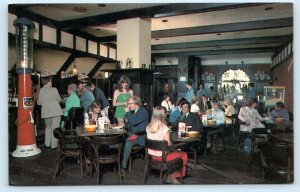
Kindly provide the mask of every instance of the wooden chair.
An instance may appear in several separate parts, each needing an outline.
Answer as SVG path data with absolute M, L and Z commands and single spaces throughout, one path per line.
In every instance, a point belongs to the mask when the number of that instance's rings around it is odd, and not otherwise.
M 86 158 L 89 163 L 90 161 L 90 178 L 91 180 L 93 169 L 93 167 L 95 167 L 97 175 L 97 184 L 99 184 L 100 178 L 100 164 L 104 164 L 117 163 L 120 182 L 122 184 L 123 182 L 121 172 L 121 156 L 123 145 L 125 140 L 123 135 L 115 135 L 117 136 L 113 136 L 101 137 L 95 136 L 90 139 L 91 138 L 86 138 L 85 153 Z M 109 147 L 113 145 L 117 146 L 117 148 Z
M 166 161 L 166 154 L 172 150 L 168 145 L 169 144 L 165 141 L 161 141 L 146 139 L 145 142 L 146 142 L 145 151 L 146 156 L 146 160 L 143 183 L 145 184 L 149 168 L 157 170 L 161 171 L 160 172 L 160 183 L 162 184 L 163 181 L 167 175 L 173 171 L 180 171 L 180 181 L 182 184 L 182 175 L 183 163 L 182 159 L 177 159 L 170 161 Z M 161 161 L 153 160 L 150 154 L 148 154 L 148 149 L 158 150 L 162 151 L 162 159 Z
M 56 128 L 54 131 L 54 135 L 58 140 L 58 145 L 57 149 L 59 154 L 58 157 L 56 168 L 54 174 L 54 179 L 56 179 L 56 177 L 59 173 L 59 170 L 64 159 L 68 157 L 72 157 L 79 160 L 80 164 L 81 172 L 82 177 L 83 175 L 83 159 L 82 148 L 83 140 L 82 138 L 77 136 L 76 133 L 68 131 L 62 131 L 61 128 Z
M 270 132 L 265 128 L 253 128 L 251 132 L 251 150 L 245 170 L 247 170 L 253 161 L 254 158 L 258 158 L 259 159 L 260 173 L 261 176 L 264 177 L 265 171 L 268 167 L 265 157 L 266 157 L 264 151 L 266 150 L 267 144 L 270 134 Z
M 84 109 L 80 107 L 72 107 L 68 112 L 68 116 L 63 118 L 62 120 L 65 121 L 65 129 L 68 129 L 75 130 L 76 126 L 80 126 L 80 125 L 84 124 Z

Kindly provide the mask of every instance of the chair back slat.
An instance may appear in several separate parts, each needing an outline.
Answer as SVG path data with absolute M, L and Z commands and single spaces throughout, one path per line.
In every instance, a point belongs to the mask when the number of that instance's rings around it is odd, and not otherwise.
M 118 135 L 114 136 L 100 137 L 94 136 L 96 137 L 92 137 L 92 139 L 96 145 L 111 145 L 123 143 L 124 141 L 125 140 L 123 135 Z
M 161 141 L 153 140 L 146 138 L 145 143 L 146 148 L 148 148 L 154 150 L 159 150 L 164 151 L 168 150 L 169 146 L 168 148 L 168 144 L 167 141 Z

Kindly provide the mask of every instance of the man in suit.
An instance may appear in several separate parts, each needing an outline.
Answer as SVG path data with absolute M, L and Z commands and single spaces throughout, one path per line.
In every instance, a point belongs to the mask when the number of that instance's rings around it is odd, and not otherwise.
M 208 97 L 206 95 L 202 95 L 202 99 L 200 103 L 199 101 L 200 114 L 202 115 L 207 113 L 206 112 L 207 110 L 212 108 L 211 105 L 212 104 L 208 101 Z
M 195 95 L 195 91 L 192 87 L 192 83 L 193 82 L 189 81 L 185 83 L 187 84 L 186 85 L 187 89 L 188 89 L 186 93 L 185 98 L 189 103 L 192 103 L 192 100 Z
M 60 123 L 61 117 L 63 114 L 62 110 L 60 106 L 61 98 L 56 88 L 52 87 L 52 77 L 45 77 L 41 79 L 43 85 L 44 85 L 40 90 L 39 95 L 37 100 L 37 104 L 42 106 L 41 109 L 41 116 L 45 121 L 46 126 L 45 129 L 45 145 L 46 147 L 50 147 L 53 149 L 57 147 L 58 142 L 56 138 L 54 137 L 53 132 L 54 129 L 60 127 Z
M 107 116 L 108 116 L 108 112 L 109 108 L 110 105 L 108 100 L 105 96 L 101 89 L 97 87 L 96 87 L 94 83 L 91 83 L 90 88 L 90 89 L 92 92 L 95 98 L 95 100 L 99 101 L 99 102 L 101 105 L 102 109 L 106 115 Z
M 202 123 L 198 114 L 190 112 L 191 106 L 189 102 L 185 101 L 183 101 L 180 106 L 181 107 L 181 111 L 182 115 L 181 116 L 177 118 L 176 122 L 174 123 L 172 127 L 177 130 L 179 122 L 183 122 L 184 123 L 188 126 L 192 126 L 192 130 L 195 131 L 200 131 L 203 127 Z
M 122 165 L 123 171 L 127 168 L 128 162 L 132 149 L 133 146 L 136 145 L 145 146 L 145 139 L 146 127 L 148 124 L 149 116 L 147 111 L 144 107 L 140 106 L 142 105 L 141 99 L 137 96 L 132 96 L 128 99 L 127 103 L 127 107 L 125 109 L 126 113 L 125 114 L 125 123 L 128 130 L 127 134 L 128 136 L 125 143 L 123 154 Z M 143 133 L 145 134 L 140 134 Z

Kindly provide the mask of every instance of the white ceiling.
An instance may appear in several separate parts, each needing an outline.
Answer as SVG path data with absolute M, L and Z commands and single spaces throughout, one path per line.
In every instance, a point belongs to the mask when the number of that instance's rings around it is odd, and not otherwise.
M 293 18 L 293 3 L 262 3 L 248 6 L 234 7 L 217 10 L 201 11 L 180 15 L 155 18 L 146 18 L 151 20 L 151 32 L 158 33 L 168 30 L 184 29 L 189 30 L 188 28 L 193 27 L 210 26 L 214 27 L 223 24 L 234 24 L 246 22 L 270 20 L 273 19 Z M 128 18 L 131 18 L 130 11 L 141 8 L 149 8 L 155 6 L 168 5 L 166 4 L 122 4 L 117 3 L 113 4 L 105 4 L 105 7 L 97 6 L 100 4 L 58 4 L 26 6 L 25 9 L 58 22 L 82 18 L 87 18 L 88 21 L 94 18 L 88 16 L 96 16 L 101 19 L 101 16 L 106 16 L 110 14 L 112 18 L 115 15 L 121 15 L 127 11 Z M 158 45 L 193 42 L 225 40 L 233 41 L 237 39 L 243 39 L 264 38 L 268 37 L 293 35 L 293 26 L 272 27 L 256 30 L 233 30 L 232 32 L 214 33 L 213 32 L 195 35 L 183 35 L 179 34 L 174 37 L 163 37 L 152 39 L 150 44 L 153 46 Z M 189 51 L 205 51 L 209 50 L 214 51 L 215 49 L 228 50 L 229 57 L 251 57 L 255 58 L 259 55 L 264 58 L 270 58 L 274 52 L 265 51 L 267 52 L 258 53 L 230 54 L 230 50 L 271 47 L 278 48 L 285 42 L 277 42 L 245 44 L 238 45 L 202 46 L 200 42 L 198 47 L 194 48 L 174 49 L 152 50 L 152 53 L 173 53 Z M 117 30 L 116 21 L 108 24 L 97 25 L 79 26 L 80 31 L 98 37 L 117 36 Z M 204 60 L 221 57 L 225 55 L 201 55 L 200 57 Z M 162 21 L 167 19 L 167 23 Z M 197 4 L 199 8 L 201 4 Z M 174 13 L 178 12 L 176 9 Z
M 46 4 L 31 6 L 26 9 L 29 10 L 33 12 L 44 16 L 51 19 L 58 21 L 63 21 L 72 19 L 76 19 L 86 17 L 105 14 L 118 12 L 121 11 L 130 10 L 155 6 L 161 4 L 156 4 L 148 3 L 150 4 L 141 3 L 135 4 L 131 3 L 123 4 L 125 3 L 122 3 L 118 4 L 105 4 L 105 8 L 100 6 L 104 4 Z M 85 8 L 86 12 L 83 12 L 77 11 L 81 9 L 84 10 Z M 101 1 L 98 2 L 101 3 Z

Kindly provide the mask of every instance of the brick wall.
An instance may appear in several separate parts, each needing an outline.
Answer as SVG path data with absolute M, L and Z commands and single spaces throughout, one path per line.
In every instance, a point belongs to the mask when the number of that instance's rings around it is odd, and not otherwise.
M 288 111 L 293 112 L 293 57 L 290 57 L 287 61 L 279 65 L 272 69 L 272 74 L 274 85 L 283 86 L 285 86 L 285 107 Z M 290 69 L 290 70 L 288 69 L 289 67 Z M 277 82 L 276 80 L 277 78 Z

